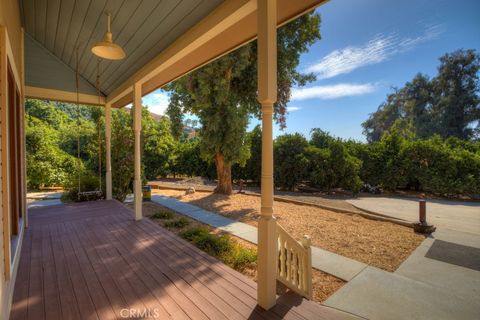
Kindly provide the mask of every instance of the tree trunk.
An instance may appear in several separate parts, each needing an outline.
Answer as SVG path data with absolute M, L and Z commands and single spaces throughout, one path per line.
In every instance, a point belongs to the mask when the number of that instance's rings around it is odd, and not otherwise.
M 231 168 L 231 164 L 226 164 L 224 159 L 224 155 L 221 153 L 217 153 L 215 156 L 215 161 L 217 173 L 217 186 L 214 191 L 215 193 L 219 193 L 228 195 L 232 194 L 232 187 Z

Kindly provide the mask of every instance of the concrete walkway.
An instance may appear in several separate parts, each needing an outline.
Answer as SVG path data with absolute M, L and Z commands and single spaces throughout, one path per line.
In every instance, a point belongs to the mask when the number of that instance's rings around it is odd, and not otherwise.
M 27 208 L 41 207 L 45 206 L 61 204 L 62 202 L 60 199 L 63 193 L 59 192 L 46 191 L 44 192 L 29 192 L 26 197 L 27 199 Z
M 425 240 L 399 268 L 394 274 L 372 267 L 368 267 L 360 273 L 328 299 L 324 304 L 370 319 L 479 319 L 480 311 L 480 252 L 480 235 L 448 230 L 440 230 Z
M 442 200 L 427 200 L 427 221 L 442 229 L 447 229 L 477 234 L 480 235 L 480 203 Z M 418 221 L 418 199 L 412 198 L 398 198 L 376 197 L 358 197 L 360 198 L 347 200 L 351 204 L 365 211 L 375 213 L 410 222 L 414 222 Z
M 41 200 L 36 200 L 28 203 L 27 206 L 27 208 L 41 207 L 46 206 L 62 204 L 62 201 L 59 199 L 42 200 L 40 199 Z
M 193 205 L 185 203 L 179 200 L 169 197 L 157 195 L 152 195 L 152 201 L 157 203 L 177 212 L 219 229 L 252 243 L 257 244 L 257 228 L 253 226 L 227 218 L 218 214 L 205 210 Z M 368 266 L 365 264 L 316 247 L 312 247 L 312 266 L 317 269 L 335 276 L 348 282 Z
M 60 199 L 63 194 L 63 192 L 55 191 L 42 191 L 40 192 L 28 192 L 26 198 L 29 199 L 34 199 L 38 200 L 43 199 L 41 200 L 56 199 Z

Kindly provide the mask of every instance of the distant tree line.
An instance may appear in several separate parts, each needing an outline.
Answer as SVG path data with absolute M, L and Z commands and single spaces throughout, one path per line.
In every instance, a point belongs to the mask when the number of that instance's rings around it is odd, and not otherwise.
M 393 129 L 409 132 L 415 138 L 423 139 L 438 135 L 443 138 L 456 137 L 463 140 L 479 139 L 480 135 L 480 108 L 478 75 L 480 66 L 480 58 L 476 50 L 459 50 L 450 54 L 446 54 L 441 57 L 437 75 L 430 79 L 427 75 L 419 74 L 401 88 L 396 88 L 370 117 L 362 124 L 367 141 L 372 142 L 380 140 L 384 134 Z
M 338 139 L 319 129 L 313 129 L 310 140 L 299 134 L 288 134 L 278 137 L 275 141 L 275 170 L 277 186 L 292 191 L 301 183 L 326 191 L 338 188 L 358 192 L 364 184 L 380 187 L 385 190 L 409 189 L 419 191 L 425 191 L 449 196 L 464 195 L 477 198 L 480 194 L 480 142 L 462 140 L 455 137 L 444 139 L 437 135 L 424 139 L 409 139 L 400 132 L 394 130 L 387 133 L 378 141 L 370 143 Z

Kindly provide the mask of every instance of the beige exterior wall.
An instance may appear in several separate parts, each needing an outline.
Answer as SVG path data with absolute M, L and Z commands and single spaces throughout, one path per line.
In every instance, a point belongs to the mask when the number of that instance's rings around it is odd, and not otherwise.
M 22 39 L 23 33 L 21 28 L 21 24 L 19 6 L 17 1 L 5 0 L 0 0 L 0 116 L 1 128 L 0 133 L 1 137 L 0 142 L 0 214 L 1 221 L 0 238 L 0 319 L 8 319 L 11 305 L 14 285 L 20 257 L 20 250 L 22 242 L 25 222 L 25 212 L 19 226 L 19 234 L 17 238 L 16 251 L 12 252 L 10 244 L 10 225 L 8 208 L 9 204 L 8 202 L 9 194 L 7 188 L 9 179 L 8 172 L 8 149 L 6 146 L 9 125 L 7 120 L 7 60 L 10 63 L 20 95 L 24 97 L 23 86 L 23 74 Z M 25 171 L 23 167 L 21 173 L 23 177 Z
M 9 40 L 10 40 L 11 48 L 13 54 L 15 67 L 20 73 L 20 67 L 22 59 L 21 49 L 21 43 L 22 33 L 20 13 L 19 2 L 10 0 L 0 0 L 0 25 L 6 27 Z

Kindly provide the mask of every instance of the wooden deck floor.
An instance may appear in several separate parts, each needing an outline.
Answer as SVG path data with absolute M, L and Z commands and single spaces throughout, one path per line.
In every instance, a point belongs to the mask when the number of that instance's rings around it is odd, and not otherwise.
M 279 302 L 271 311 L 265 311 L 256 305 L 256 283 L 167 231 L 146 218 L 138 222 L 132 221 L 133 213 L 118 201 L 98 201 L 75 204 L 68 204 L 30 209 L 30 227 L 26 230 L 15 288 L 11 316 L 11 320 L 24 319 L 123 319 L 127 318 L 190 319 L 349 319 L 350 315 L 305 300 L 293 294 L 288 294 L 279 298 Z

